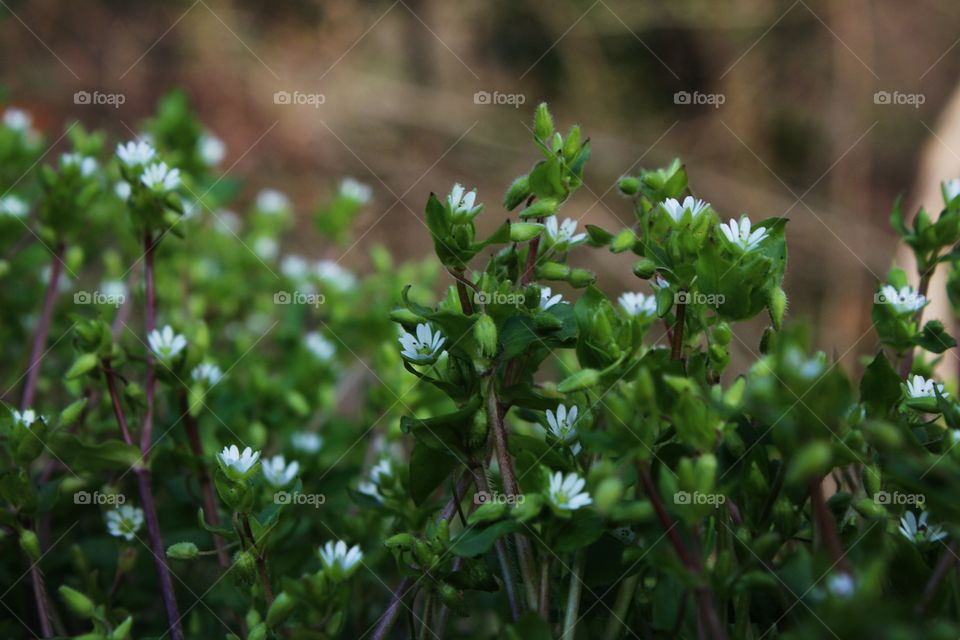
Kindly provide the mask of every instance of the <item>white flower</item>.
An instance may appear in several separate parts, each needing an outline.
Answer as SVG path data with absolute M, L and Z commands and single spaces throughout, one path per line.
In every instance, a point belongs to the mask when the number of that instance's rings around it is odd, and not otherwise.
M 208 132 L 201 135 L 198 141 L 198 149 L 200 157 L 206 165 L 212 167 L 220 164 L 226 153 L 226 147 L 222 140 L 212 133 Z
M 289 484 L 296 476 L 299 470 L 299 464 L 295 461 L 291 461 L 288 465 L 283 455 L 277 455 L 272 458 L 264 460 L 261 464 L 261 466 L 264 477 L 269 484 L 275 488 L 281 488 Z
M 456 182 L 447 198 L 452 220 L 455 224 L 464 224 L 475 218 L 483 208 L 483 204 L 475 205 L 477 193 L 476 189 L 467 192 L 463 186 Z
M 122 505 L 115 509 L 107 512 L 105 516 L 108 532 L 115 537 L 123 537 L 128 541 L 132 541 L 144 523 L 144 513 L 142 509 L 127 505 Z
M 319 434 L 312 432 L 296 432 L 291 437 L 291 444 L 293 448 L 303 453 L 314 454 L 320 450 L 323 444 L 323 439 Z
M 347 290 L 353 288 L 356 283 L 356 277 L 349 271 L 340 266 L 338 263 L 330 260 L 318 261 L 314 266 L 314 272 L 317 277 L 340 290 Z
M 367 185 L 358 181 L 351 177 L 346 177 L 339 183 L 339 194 L 359 204 L 366 204 L 371 199 L 372 193 L 372 189 Z
M 559 404 L 555 413 L 550 410 L 546 410 L 546 417 L 550 432 L 559 440 L 565 444 L 569 445 L 573 454 L 578 455 L 581 449 L 580 443 L 576 441 L 578 434 L 575 424 L 577 423 L 579 408 L 574 405 L 568 410 L 565 405 Z
M 148 344 L 150 348 L 159 359 L 164 360 L 171 359 L 178 355 L 187 345 L 187 340 L 183 335 L 175 333 L 171 326 L 167 325 L 161 330 L 153 330 L 148 336 Z
M 679 222 L 685 212 L 690 210 L 692 218 L 696 218 L 702 211 L 709 207 L 709 204 L 700 199 L 696 199 L 691 196 L 687 196 L 681 204 L 677 199 L 671 198 L 666 200 L 662 203 L 662 207 L 675 222 Z
M 369 496 L 381 502 L 383 501 L 383 496 L 380 491 L 380 487 L 381 483 L 388 480 L 393 477 L 393 470 L 391 461 L 385 457 L 379 461 L 371 470 L 368 479 L 360 482 L 357 489 L 361 493 Z
M 434 362 L 438 356 L 445 339 L 439 330 L 434 333 L 429 323 L 420 323 L 416 329 L 416 335 L 406 332 L 398 339 L 402 347 L 401 356 L 416 364 L 428 364 Z
M 539 304 L 539 308 L 542 310 L 546 310 L 562 301 L 562 294 L 553 294 L 551 287 L 541 287 L 540 292 L 541 298 Z
M 19 218 L 26 216 L 29 211 L 29 206 L 25 201 L 14 195 L 10 195 L 0 198 L 0 214 L 7 215 Z
M 909 398 L 922 398 L 926 397 L 935 398 L 936 394 L 934 388 L 940 391 L 941 395 L 946 396 L 949 394 L 944 390 L 944 385 L 936 383 L 932 378 L 928 380 L 919 375 L 915 375 L 912 380 L 907 379 L 907 390 Z
M 30 113 L 21 109 L 9 108 L 3 113 L 3 125 L 10 129 L 25 134 L 31 133 L 31 127 L 33 119 Z
M 281 272 L 287 277 L 293 280 L 300 280 L 306 277 L 309 267 L 308 262 L 303 258 L 297 255 L 287 255 L 281 260 L 280 267 Z
M 116 196 L 122 200 L 128 200 L 130 197 L 132 192 L 132 188 L 130 184 L 123 180 L 119 180 L 114 186 L 114 192 Z
M 588 234 L 584 233 L 576 234 L 577 221 L 570 218 L 565 219 L 562 223 L 558 223 L 557 216 L 550 216 L 545 222 L 545 227 L 546 233 L 551 242 L 557 249 L 561 251 L 573 246 L 580 244 L 586 240 Z
M 945 197 L 945 202 L 948 204 L 960 194 L 960 178 L 954 178 L 943 183 L 943 189 Z
M 936 542 L 946 537 L 947 533 L 938 525 L 928 525 L 927 520 L 930 513 L 923 511 L 918 520 L 912 511 L 907 511 L 904 516 L 900 518 L 900 531 L 909 541 L 917 543 L 928 542 Z
M 173 168 L 168 168 L 165 162 L 158 162 L 150 165 L 146 167 L 140 181 L 148 188 L 157 193 L 165 193 L 176 189 L 181 183 L 179 169 Z
M 312 331 L 305 336 L 305 346 L 316 358 L 324 362 L 328 361 L 334 357 L 336 350 L 333 344 L 318 332 Z
M 61 155 L 61 166 L 65 167 L 76 166 L 78 167 L 82 176 L 87 177 L 91 175 L 97 170 L 98 166 L 96 159 L 89 157 L 82 156 L 77 153 L 65 153 Z
M 194 368 L 191 373 L 192 379 L 197 382 L 202 382 L 211 387 L 219 383 L 223 375 L 222 371 L 216 364 L 209 362 L 203 362 Z
M 833 595 L 840 598 L 846 599 L 852 596 L 855 590 L 855 584 L 852 577 L 848 574 L 844 573 L 838 573 L 830 576 L 827 581 L 827 589 Z
M 267 236 L 260 236 L 254 240 L 253 247 L 254 252 L 262 259 L 267 260 L 273 260 L 277 255 L 279 251 L 279 247 L 277 242 L 274 238 Z
M 631 316 L 643 315 L 646 316 L 655 316 L 657 311 L 657 304 L 655 296 L 636 292 L 626 292 L 618 298 L 619 303 L 626 313 Z
M 112 300 L 115 305 L 123 304 L 128 294 L 128 288 L 125 282 L 118 280 L 107 280 L 100 283 L 100 291 L 105 299 Z
M 550 478 L 547 498 L 556 508 L 566 510 L 576 510 L 593 502 L 588 492 L 581 492 L 587 482 L 576 473 L 572 472 L 564 476 L 562 472 L 557 471 Z
M 12 416 L 14 424 L 29 428 L 33 423 L 37 421 L 38 417 L 35 411 L 31 409 L 24 409 L 22 412 L 18 410 L 12 410 Z
M 363 558 L 363 554 L 358 544 L 348 549 L 344 541 L 328 541 L 325 546 L 320 549 L 319 554 L 321 560 L 333 579 L 340 580 L 347 578 L 353 573 Z
M 155 149 L 148 143 L 141 141 L 129 141 L 125 144 L 118 144 L 116 148 L 116 153 L 121 162 L 128 167 L 145 166 L 153 159 L 156 153 Z
M 892 285 L 887 284 L 882 287 L 879 298 L 879 302 L 890 304 L 898 314 L 909 314 L 914 313 L 925 306 L 928 302 L 927 298 L 906 284 L 898 290 Z
M 258 193 L 256 200 L 256 209 L 263 213 L 272 215 L 281 213 L 291 210 L 291 205 L 290 200 L 286 195 L 279 191 L 274 189 L 264 189 Z
M 720 229 L 728 241 L 744 251 L 749 251 L 757 247 L 762 240 L 767 237 L 768 232 L 766 228 L 757 228 L 751 232 L 751 222 L 748 216 L 742 216 L 739 223 L 734 219 L 730 219 L 729 224 L 725 223 L 720 223 Z
M 233 477 L 242 476 L 248 474 L 257 462 L 260 456 L 260 451 L 253 451 L 250 447 L 246 447 L 241 453 L 236 445 L 232 445 L 223 449 L 217 456 L 219 462 L 226 473 L 235 475 Z

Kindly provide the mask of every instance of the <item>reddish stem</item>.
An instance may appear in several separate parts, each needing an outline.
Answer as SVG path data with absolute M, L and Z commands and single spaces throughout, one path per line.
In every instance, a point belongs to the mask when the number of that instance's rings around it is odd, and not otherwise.
M 678 302 L 676 305 L 676 320 L 673 332 L 671 336 L 671 358 L 674 360 L 679 360 L 682 358 L 684 330 L 686 303 Z
M 822 478 L 816 477 L 810 480 L 808 485 L 815 522 L 819 530 L 822 539 L 830 554 L 835 566 L 845 573 L 850 575 L 851 571 L 841 544 L 834 519 L 826 505 L 822 489 Z
M 61 242 L 57 245 L 51 264 L 50 277 L 45 295 L 41 313 L 33 340 L 30 359 L 20 407 L 25 410 L 31 407 L 33 403 L 39 374 L 49 332 L 54 307 L 57 295 L 57 288 L 63 264 L 63 257 L 66 247 L 65 243 Z
M 146 308 L 145 326 L 147 338 L 156 329 L 155 285 L 154 264 L 154 244 L 151 232 L 147 229 L 144 233 L 144 265 Z M 152 354 L 148 348 L 146 358 L 146 385 L 145 390 L 146 404 L 141 435 L 141 451 L 145 462 L 147 461 L 152 441 L 154 396 L 155 392 L 155 380 L 154 359 Z
M 185 394 L 181 394 L 181 411 L 185 417 L 186 429 L 192 453 L 198 463 L 198 478 L 204 499 L 205 517 L 212 526 L 219 526 L 221 523 L 215 491 L 205 464 L 202 444 L 200 440 L 198 426 L 195 418 L 189 411 L 187 399 Z M 218 534 L 213 534 L 213 540 L 217 553 L 218 561 L 223 568 L 228 568 L 230 564 L 230 558 L 225 548 L 223 539 Z

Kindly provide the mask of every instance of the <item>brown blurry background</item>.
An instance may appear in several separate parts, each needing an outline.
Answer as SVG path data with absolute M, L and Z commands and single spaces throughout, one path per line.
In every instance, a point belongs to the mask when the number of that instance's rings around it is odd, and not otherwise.
M 793 315 L 813 320 L 818 341 L 850 366 L 877 345 L 868 323 L 873 290 L 894 260 L 895 239 L 886 222 L 893 198 L 905 191 L 911 212 L 922 202 L 939 211 L 938 181 L 960 174 L 960 44 L 960 8 L 955 0 L 550 0 L 369 0 L 348 2 L 179 0 L 167 2 L 0 0 L 0 67 L 10 102 L 31 110 L 52 141 L 70 116 L 124 138 L 152 111 L 159 96 L 175 86 L 185 89 L 207 125 L 228 144 L 225 168 L 249 180 L 245 197 L 268 185 L 289 193 L 303 214 L 345 174 L 373 186 L 375 199 L 359 222 L 360 242 L 338 258 L 362 272 L 367 246 L 382 241 L 401 255 L 421 256 L 430 250 L 425 227 L 418 221 L 429 190 L 446 192 L 455 179 L 476 187 L 488 205 L 482 224 L 490 229 L 506 215 L 499 203 L 506 185 L 537 158 L 527 128 L 536 102 L 548 100 L 560 125 L 581 122 L 594 147 L 584 186 L 563 214 L 612 229 L 626 225 L 631 211 L 612 186 L 620 174 L 639 167 L 657 168 L 678 155 L 687 163 L 693 189 L 724 215 L 787 216 L 790 262 L 786 286 Z M 601 285 L 612 292 L 638 286 L 625 255 L 582 264 L 599 271 Z M 79 90 L 124 94 L 120 107 L 73 104 Z M 323 94 L 322 106 L 275 104 L 276 91 Z M 739 331 L 739 358 L 756 349 L 760 323 Z M 677 104 L 676 92 L 713 96 L 723 104 Z M 298 233 L 285 244 L 308 256 L 321 250 L 307 245 Z M 916 103 L 883 105 L 877 91 Z M 485 104 L 481 92 L 523 105 Z

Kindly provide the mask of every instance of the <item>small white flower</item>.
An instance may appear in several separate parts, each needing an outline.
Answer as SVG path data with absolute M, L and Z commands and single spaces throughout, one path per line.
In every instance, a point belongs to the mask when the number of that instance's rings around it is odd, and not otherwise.
M 588 492 L 581 492 L 587 482 L 576 473 L 572 472 L 564 476 L 562 472 L 557 471 L 550 478 L 547 498 L 556 508 L 566 510 L 576 510 L 593 502 Z
M 318 359 L 325 362 L 330 360 L 334 357 L 336 350 L 332 342 L 325 338 L 319 332 L 311 331 L 305 337 L 305 347 Z
M 12 416 L 14 424 L 28 428 L 35 422 L 37 421 L 38 417 L 35 411 L 31 409 L 26 409 L 22 411 L 16 410 L 12 410 Z
M 628 315 L 633 316 L 641 315 L 646 316 L 655 316 L 657 311 L 657 304 L 655 296 L 636 292 L 626 292 L 619 297 L 618 301 L 621 306 Z
M 264 189 L 257 194 L 255 207 L 262 213 L 273 215 L 283 213 L 291 209 L 291 203 L 288 197 L 280 191 L 273 189 Z
M 898 290 L 892 285 L 887 284 L 882 287 L 880 292 L 882 301 L 892 306 L 897 313 L 901 315 L 914 313 L 925 306 L 928 302 L 927 298 L 906 284 Z
M 907 380 L 907 389 L 909 398 L 921 398 L 928 397 L 932 398 L 936 397 L 935 388 L 940 391 L 941 395 L 946 396 L 949 394 L 944 390 L 944 385 L 936 383 L 932 378 L 928 380 L 919 375 L 915 375 L 912 380 Z
M 702 211 L 709 207 L 709 204 L 700 199 L 696 199 L 691 196 L 687 196 L 681 204 L 677 199 L 671 198 L 666 200 L 662 203 L 662 207 L 673 220 L 675 222 L 679 222 L 685 212 L 690 210 L 692 218 L 696 218 Z
M 116 304 L 122 304 L 125 300 L 128 294 L 128 288 L 126 283 L 120 280 L 107 280 L 100 283 L 100 291 L 106 299 L 115 301 Z
M 560 251 L 564 250 L 582 243 L 588 238 L 586 233 L 576 234 L 577 221 L 570 218 L 565 219 L 562 223 L 558 223 L 557 216 L 550 216 L 545 222 L 545 231 L 552 244 Z
M 838 573 L 830 576 L 827 581 L 827 589 L 833 595 L 839 598 L 846 599 L 852 596 L 855 590 L 855 584 L 853 579 L 849 574 L 843 573 Z
M 142 509 L 127 505 L 122 505 L 115 509 L 107 512 L 105 516 L 108 532 L 115 537 L 123 537 L 128 541 L 132 541 L 144 523 L 144 513 Z
M 132 193 L 132 188 L 130 184 L 123 180 L 119 180 L 114 186 L 114 192 L 117 197 L 125 201 L 129 199 Z
M 187 340 L 183 335 L 175 333 L 173 329 L 170 325 L 166 325 L 162 330 L 153 330 L 148 336 L 148 345 L 155 355 L 162 360 L 168 360 L 173 358 L 179 354 L 187 345 Z
M 29 112 L 15 108 L 8 108 L 3 115 L 3 122 L 4 126 L 12 130 L 25 134 L 31 133 L 31 129 L 33 118 Z
M 234 477 L 241 476 L 248 474 L 257 462 L 260 456 L 260 451 L 253 451 L 250 447 L 246 447 L 241 453 L 236 445 L 232 445 L 223 449 L 217 456 L 218 460 L 223 468 L 225 472 L 234 474 Z
M 284 275 L 292 280 L 301 280 L 307 276 L 309 265 L 305 259 L 297 255 L 287 255 L 281 260 L 280 269 Z
M 89 157 L 82 156 L 77 153 L 65 153 L 61 155 L 61 166 L 66 167 L 77 166 L 80 172 L 83 177 L 89 177 L 97 170 L 98 166 L 96 159 Z
M 550 432 L 559 440 L 570 447 L 573 454 L 578 455 L 581 449 L 581 445 L 577 441 L 578 433 L 575 425 L 577 421 L 579 411 L 578 407 L 574 405 L 568 410 L 565 405 L 559 404 L 555 413 L 550 410 L 546 410 L 546 417 Z
M 200 157 L 206 165 L 211 167 L 219 165 L 222 161 L 226 154 L 226 147 L 223 141 L 214 134 L 209 132 L 202 134 L 198 141 L 198 149 Z
M 381 483 L 387 481 L 393 477 L 393 470 L 391 461 L 385 457 L 379 461 L 370 471 L 368 479 L 360 482 L 357 488 L 358 492 L 364 494 L 382 502 L 384 497 L 380 490 Z
M 401 354 L 404 358 L 416 364 L 428 364 L 434 362 L 442 349 L 445 339 L 439 330 L 434 333 L 431 326 L 426 323 L 420 323 L 416 329 L 416 335 L 406 332 L 398 339 L 402 347 Z
M 169 168 L 164 161 L 147 166 L 141 178 L 141 182 L 148 188 L 157 193 L 165 193 L 176 189 L 181 183 L 179 169 L 173 168 Z
M 945 200 L 947 204 L 960 195 L 960 177 L 954 178 L 947 181 L 943 184 L 943 188 L 945 196 Z
M 363 554 L 358 544 L 348 549 L 344 541 L 329 541 L 319 551 L 320 558 L 325 567 L 330 572 L 332 579 L 339 580 L 347 578 L 354 572 L 363 558 Z
M 22 218 L 26 216 L 29 211 L 29 206 L 24 200 L 14 195 L 9 195 L 4 197 L 0 198 L 0 215 L 7 215 L 18 218 Z
M 464 224 L 472 220 L 479 214 L 483 207 L 483 204 L 475 205 L 477 193 L 476 189 L 467 192 L 463 186 L 456 182 L 447 198 L 452 220 L 455 224 Z
M 314 273 L 318 278 L 340 290 L 348 290 L 354 287 L 356 283 L 356 278 L 352 273 L 341 266 L 336 262 L 329 260 L 318 261 L 314 266 Z
M 322 447 L 323 443 L 323 439 L 319 434 L 312 432 L 296 432 L 291 437 L 291 444 L 294 449 L 303 453 L 314 454 L 318 452 Z
M 909 540 L 916 543 L 931 542 L 936 542 L 946 537 L 947 533 L 938 525 L 928 525 L 927 520 L 930 513 L 923 511 L 918 520 L 912 511 L 907 511 L 904 516 L 900 518 L 900 532 Z
M 361 205 L 366 204 L 371 199 L 372 193 L 372 189 L 367 185 L 358 181 L 351 177 L 346 177 L 339 183 L 339 194 Z
M 725 223 L 720 223 L 720 229 L 729 242 L 738 247 L 743 251 L 749 251 L 757 247 L 762 240 L 767 237 L 768 232 L 766 228 L 761 227 L 756 229 L 751 232 L 751 222 L 748 216 L 742 216 L 739 223 L 734 219 L 730 219 L 729 224 Z
M 217 385 L 222 378 L 223 372 L 216 364 L 209 362 L 203 362 L 194 368 L 191 373 L 192 379 L 197 382 L 202 382 L 211 387 Z
M 129 141 L 125 144 L 118 144 L 116 148 L 116 153 L 121 162 L 128 167 L 145 166 L 153 159 L 156 153 L 155 149 L 148 143 L 141 141 Z
M 279 246 L 277 242 L 274 238 L 267 236 L 260 236 L 254 240 L 253 247 L 254 252 L 263 260 L 273 260 L 278 254 L 279 250 Z
M 551 287 L 541 287 L 540 290 L 541 298 L 539 304 L 539 308 L 542 310 L 546 310 L 559 303 L 563 300 L 561 294 L 553 294 Z
M 291 461 L 288 465 L 283 455 L 277 455 L 272 458 L 264 460 L 261 464 L 261 466 L 264 477 L 269 484 L 275 488 L 281 488 L 289 484 L 296 476 L 299 470 L 299 464 L 295 461 Z

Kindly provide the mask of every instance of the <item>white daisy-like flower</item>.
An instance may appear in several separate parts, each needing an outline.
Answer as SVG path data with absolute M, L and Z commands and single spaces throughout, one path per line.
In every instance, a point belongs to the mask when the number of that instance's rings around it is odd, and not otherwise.
M 311 331 L 304 337 L 304 343 L 307 349 L 319 360 L 326 362 L 332 359 L 336 353 L 336 349 L 332 342 L 327 339 L 317 331 Z
M 923 376 L 915 375 L 912 380 L 907 380 L 906 384 L 909 398 L 922 398 L 927 397 L 936 398 L 935 388 L 940 391 L 941 396 L 945 396 L 949 395 L 945 390 L 943 384 L 936 383 L 934 379 L 925 379 Z
M 356 277 L 349 271 L 341 266 L 336 262 L 329 260 L 323 260 L 316 263 L 313 269 L 316 277 L 340 290 L 348 290 L 352 288 L 356 285 Z
M 256 209 L 263 213 L 273 215 L 285 212 L 291 210 L 291 203 L 288 197 L 283 193 L 275 189 L 264 189 L 259 192 L 256 198 Z
M 15 108 L 9 108 L 4 111 L 3 118 L 3 122 L 4 126 L 12 130 L 25 134 L 31 133 L 31 128 L 33 120 L 32 115 L 28 112 L 24 110 Z
M 768 229 L 762 227 L 755 229 L 751 232 L 751 222 L 748 216 L 742 216 L 739 222 L 731 218 L 729 223 L 720 223 L 719 228 L 728 241 L 739 248 L 743 251 L 749 251 L 757 247 L 762 240 L 768 236 Z
M 582 243 L 588 238 L 586 233 L 576 233 L 577 221 L 570 218 L 566 219 L 560 224 L 556 216 L 550 216 L 545 222 L 545 230 L 548 237 L 554 247 L 561 251 Z
M 958 196 L 960 196 L 960 177 L 954 178 L 944 182 L 943 187 L 946 203 L 950 202 Z
M 546 410 L 546 417 L 550 432 L 559 440 L 569 446 L 574 455 L 578 455 L 581 450 L 581 445 L 577 441 L 578 433 L 576 427 L 579 410 L 577 406 L 571 406 L 569 410 L 564 404 L 559 404 L 555 413 L 550 410 Z
M 372 198 L 372 191 L 371 187 L 351 177 L 346 177 L 339 183 L 339 194 L 361 205 L 366 204 Z
M 942 529 L 939 525 L 929 525 L 927 521 L 930 513 L 923 511 L 918 519 L 912 511 L 908 511 L 901 517 L 899 531 L 909 540 L 914 543 L 935 542 L 947 537 L 947 532 Z
M 428 323 L 421 323 L 416 328 L 416 335 L 406 332 L 398 339 L 402 347 L 401 356 L 415 364 L 429 364 L 435 362 L 442 349 L 445 339 L 439 330 L 434 332 Z
M 210 362 L 203 362 L 195 367 L 191 372 L 191 376 L 194 381 L 204 383 L 211 387 L 215 386 L 222 379 L 223 373 L 219 366 Z
M 367 479 L 358 483 L 357 492 L 364 494 L 382 502 L 384 497 L 380 490 L 381 483 L 390 479 L 393 475 L 393 469 L 391 461 L 385 457 L 379 461 L 370 471 Z
M 685 212 L 690 210 L 692 218 L 696 218 L 699 214 L 710 206 L 709 204 L 704 201 L 688 195 L 681 203 L 677 199 L 671 198 L 664 201 L 661 206 L 673 220 L 675 222 L 679 222 Z
M 855 593 L 855 584 L 853 579 L 849 574 L 843 573 L 838 573 L 830 576 L 827 580 L 827 589 L 833 596 L 844 599 L 850 598 Z
M 203 162 L 208 166 L 213 167 L 219 165 L 226 155 L 226 146 L 220 138 L 210 132 L 206 132 L 198 139 L 198 148 L 199 154 Z
M 15 410 L 11 411 L 14 424 L 28 428 L 38 419 L 38 416 L 34 410 L 30 409 L 24 409 L 23 411 Z
M 275 488 L 281 488 L 289 484 L 297 475 L 299 471 L 299 463 L 295 461 L 291 461 L 288 465 L 283 455 L 277 455 L 272 458 L 263 460 L 261 466 L 264 477 L 269 484 Z
M 563 301 L 562 294 L 553 294 L 551 287 L 541 287 L 540 291 L 541 299 L 540 297 L 539 308 L 542 310 L 546 310 Z
M 97 160 L 91 157 L 83 156 L 77 153 L 65 153 L 61 155 L 61 166 L 66 167 L 74 166 L 78 167 L 81 175 L 85 177 L 89 177 L 97 170 L 98 166 Z
M 447 198 L 452 222 L 456 224 L 464 224 L 474 219 L 482 210 L 484 204 L 475 204 L 477 193 L 476 188 L 468 192 L 461 184 L 455 183 L 452 188 L 450 193 Z
M 221 453 L 217 454 L 217 458 L 224 472 L 231 475 L 235 478 L 244 476 L 248 474 L 256 464 L 260 456 L 260 452 L 247 447 L 241 452 L 236 445 L 232 445 L 223 449 Z
M 168 360 L 172 359 L 180 353 L 187 345 L 187 340 L 183 335 L 176 333 L 170 325 L 167 325 L 161 330 L 154 329 L 148 336 L 148 345 L 155 355 L 162 360 Z
M 144 513 L 142 509 L 127 505 L 121 505 L 116 509 L 109 511 L 105 514 L 105 519 L 108 531 L 113 537 L 122 537 L 128 541 L 132 541 L 136 537 L 136 533 L 140 530 L 144 522 Z
M 564 476 L 562 472 L 557 471 L 550 478 L 547 498 L 556 508 L 566 510 L 575 510 L 592 503 L 592 499 L 588 493 L 582 491 L 585 486 L 586 481 L 576 473 L 572 472 Z
M 303 453 L 314 454 L 320 451 L 323 445 L 323 437 L 314 432 L 296 432 L 291 437 L 291 444 L 294 449 Z
M 276 240 L 269 236 L 258 236 L 253 243 L 253 250 L 262 260 L 271 260 L 275 259 L 279 252 L 279 246 Z
M 127 181 L 121 180 L 114 185 L 114 194 L 120 199 L 125 201 L 129 199 L 132 193 L 132 187 Z
M 0 198 L 0 215 L 7 215 L 18 218 L 22 218 L 26 216 L 29 211 L 29 205 L 22 199 L 14 195 L 8 195 Z
M 149 189 L 157 193 L 165 193 L 174 190 L 181 184 L 180 173 L 179 169 L 168 167 L 165 162 L 158 162 L 150 165 L 146 167 L 140 181 Z
M 625 292 L 619 297 L 618 301 L 621 306 L 628 315 L 633 316 L 641 315 L 646 316 L 655 316 L 657 311 L 657 304 L 655 296 L 651 295 L 646 295 L 639 292 Z
M 342 580 L 348 578 L 356 569 L 363 558 L 363 554 L 358 544 L 348 549 L 348 546 L 341 540 L 336 542 L 328 541 L 319 551 L 320 558 L 331 578 L 335 580 Z
M 155 149 L 148 143 L 141 141 L 129 141 L 124 144 L 118 144 L 116 148 L 116 153 L 121 162 L 128 167 L 145 166 L 153 159 L 156 154 Z
M 892 285 L 887 284 L 882 287 L 880 292 L 879 301 L 891 305 L 897 313 L 902 315 L 914 313 L 928 304 L 928 299 L 908 285 L 905 285 L 898 290 Z
M 302 280 L 307 276 L 309 269 L 309 264 L 303 257 L 296 255 L 287 255 L 281 260 L 280 267 L 281 273 L 292 280 Z

